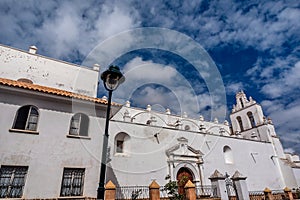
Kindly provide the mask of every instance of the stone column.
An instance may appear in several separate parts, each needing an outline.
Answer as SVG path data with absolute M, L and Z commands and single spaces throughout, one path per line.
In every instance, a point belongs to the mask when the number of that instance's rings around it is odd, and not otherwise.
M 232 177 L 231 179 L 232 179 L 236 189 L 237 194 L 236 194 L 238 197 L 238 199 L 249 200 L 250 200 L 249 193 L 246 182 L 246 178 L 248 177 L 244 177 L 240 172 L 236 171 Z
M 203 174 L 203 160 L 199 162 L 197 162 L 197 164 L 199 172 L 200 184 L 202 187 L 204 185 L 203 180 L 204 175 Z
M 291 189 L 290 189 L 287 187 L 284 188 L 285 196 L 289 198 L 289 200 L 293 200 L 294 199 L 293 196 Z
M 115 200 L 116 192 L 116 186 L 111 182 L 113 181 L 109 181 L 105 186 L 105 200 Z
M 169 168 L 170 172 L 169 170 L 170 174 L 170 178 L 171 176 L 170 180 L 172 181 L 176 180 L 174 178 L 174 171 L 173 173 L 174 169 L 174 166 L 173 168 L 174 163 L 173 159 L 171 156 L 172 160 L 170 161 L 169 162 Z
M 150 200 L 160 200 L 160 186 L 157 184 L 155 180 L 153 180 L 151 184 L 149 186 L 149 194 Z
M 269 188 L 265 188 L 264 191 L 265 200 L 275 200 L 273 194 L 272 196 L 272 192 Z
M 188 200 L 196 200 L 196 194 L 195 185 L 189 180 L 184 187 L 185 188 L 186 198 Z
M 228 195 L 226 189 L 225 179 L 226 177 L 217 170 L 215 170 L 215 172 L 211 175 L 209 179 L 210 179 L 212 186 L 215 186 L 217 189 L 217 195 L 219 198 L 220 196 L 222 200 L 228 200 Z

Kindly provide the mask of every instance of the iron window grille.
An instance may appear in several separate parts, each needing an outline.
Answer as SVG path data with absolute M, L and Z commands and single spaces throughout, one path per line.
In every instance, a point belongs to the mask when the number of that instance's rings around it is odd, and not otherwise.
M 69 133 L 70 135 L 87 136 L 89 136 L 88 135 L 89 117 L 86 115 L 82 113 L 77 113 L 72 117 L 71 121 Z
M 0 198 L 21 198 L 23 194 L 23 189 L 25 185 L 25 181 L 28 169 L 28 167 L 26 166 L 1 166 L 0 173 Z
M 26 105 L 28 106 L 22 106 L 17 112 L 13 128 L 14 129 L 26 130 L 35 131 L 37 130 L 37 126 L 39 114 L 38 109 L 37 107 L 30 105 Z
M 64 168 L 63 177 L 62 181 L 61 190 L 60 196 L 82 196 L 83 194 L 83 187 L 84 183 L 85 169 Z

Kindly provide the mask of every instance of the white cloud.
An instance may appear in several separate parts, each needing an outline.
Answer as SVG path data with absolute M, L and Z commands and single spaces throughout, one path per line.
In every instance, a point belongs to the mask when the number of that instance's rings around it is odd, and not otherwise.
M 275 125 L 277 134 L 278 134 L 285 145 L 289 147 L 294 149 L 295 151 L 300 152 L 300 137 L 299 132 L 300 134 L 300 129 L 298 120 L 300 117 L 300 100 L 296 99 L 286 105 L 284 101 L 289 99 L 285 99 L 279 100 L 273 100 L 271 101 L 269 100 L 261 102 L 261 104 L 266 114 L 271 117 L 273 122 Z
M 130 14 L 131 11 L 125 7 L 119 7 L 116 3 L 116 5 L 112 7 L 110 6 L 104 5 L 101 11 L 102 11 L 95 25 L 97 30 L 99 30 L 98 35 L 101 38 L 107 38 L 122 31 L 127 30 L 134 27 L 135 21 L 135 19 Z M 135 26 L 140 23 L 137 22 Z
M 85 1 L 84 5 L 81 1 L 47 1 L 43 2 L 35 1 L 28 1 L 26 4 L 22 3 L 13 3 L 9 1 L 2 1 L 3 7 L 7 7 L 7 13 L 0 13 L 0 23 L 1 27 L 5 27 L 5 31 L 1 31 L 0 36 L 4 43 L 20 48 L 26 49 L 31 45 L 37 45 L 38 48 L 49 56 L 61 59 L 68 59 L 68 57 L 76 57 L 76 52 L 85 55 L 90 51 L 99 43 L 108 37 L 120 32 L 126 30 L 139 26 L 139 18 L 138 14 L 133 7 L 122 2 L 113 2 L 109 1 L 102 3 L 91 1 Z
M 274 77 L 270 78 L 266 84 L 262 87 L 261 92 L 271 97 L 272 98 L 277 98 L 290 93 L 295 89 L 299 89 L 300 83 L 300 61 L 298 61 L 294 66 L 289 69 L 282 72 L 278 77 Z
M 147 104 L 154 104 L 159 105 L 160 108 L 170 108 L 173 113 L 180 114 L 187 112 L 192 117 L 198 117 L 200 111 L 203 115 L 210 116 L 210 110 L 207 111 L 207 106 L 211 106 L 212 102 L 209 93 L 196 94 L 195 90 L 187 79 L 177 71 L 175 67 L 171 66 L 154 63 L 151 61 L 143 61 L 139 56 L 130 61 L 125 65 L 123 70 L 126 78 L 126 81 L 114 94 L 115 99 L 119 99 L 123 102 L 125 97 L 141 107 L 146 107 Z
M 296 151 L 292 148 L 288 148 L 284 149 L 284 152 L 287 153 L 294 154 L 295 152 Z
M 29 1 L 25 4 L 8 1 L 1 1 L 3 9 L 8 11 L 1 14 L 0 26 L 6 28 L 0 34 L 6 43 L 13 46 L 25 48 L 32 44 L 38 44 L 48 55 L 58 58 L 73 56 L 77 50 L 84 56 L 99 42 L 115 34 L 141 25 L 167 27 L 193 35 L 193 37 L 207 48 L 213 48 L 220 45 L 237 43 L 242 44 L 239 48 L 251 47 L 261 50 L 267 50 L 278 53 L 283 51 L 282 44 L 287 41 L 292 41 L 294 35 L 298 34 L 300 27 L 298 20 L 300 16 L 300 11 L 296 7 L 298 1 L 281 2 L 261 2 L 257 5 L 249 3 L 240 3 L 229 0 L 223 1 L 210 1 L 207 8 L 200 14 L 196 9 L 201 7 L 202 1 L 174 2 L 166 3 L 162 1 L 132 1 L 128 2 L 118 1 L 106 1 L 102 2 L 88 1 L 84 3 L 76 1 L 48 1 L 41 3 L 37 1 Z
M 228 94 L 235 94 L 239 91 L 244 89 L 243 84 L 242 82 L 232 82 L 234 83 L 230 83 L 226 86 L 226 90 Z

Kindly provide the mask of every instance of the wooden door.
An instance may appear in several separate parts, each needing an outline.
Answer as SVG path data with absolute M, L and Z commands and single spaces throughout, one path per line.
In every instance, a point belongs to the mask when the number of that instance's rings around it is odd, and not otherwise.
M 193 177 L 192 173 L 188 168 L 184 167 L 182 168 L 180 168 L 177 174 L 178 191 L 179 194 L 184 194 L 184 187 L 185 185 L 188 181 L 189 180 L 193 182 Z

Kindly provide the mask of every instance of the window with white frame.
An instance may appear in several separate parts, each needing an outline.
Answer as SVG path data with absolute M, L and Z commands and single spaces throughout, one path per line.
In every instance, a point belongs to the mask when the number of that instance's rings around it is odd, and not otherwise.
M 16 114 L 15 120 L 14 122 L 13 129 L 26 130 L 32 131 L 36 131 L 37 129 L 38 119 L 39 115 L 38 108 L 34 106 L 30 105 L 25 105 L 27 106 L 21 106 L 23 107 L 19 108 Z
M 84 183 L 85 169 L 81 168 L 64 168 L 63 174 L 61 187 L 61 191 L 60 196 L 82 196 L 83 194 L 83 187 Z
M 69 134 L 71 135 L 84 136 L 88 136 L 89 118 L 88 116 L 82 113 L 76 113 L 71 119 Z
M 115 137 L 115 153 L 124 153 L 128 152 L 129 148 L 129 141 L 130 137 L 127 133 L 121 132 L 122 133 L 118 133 Z
M 21 198 L 23 194 L 23 189 L 25 185 L 26 175 L 27 175 L 28 167 L 26 166 L 1 166 L 0 171 L 0 198 Z

